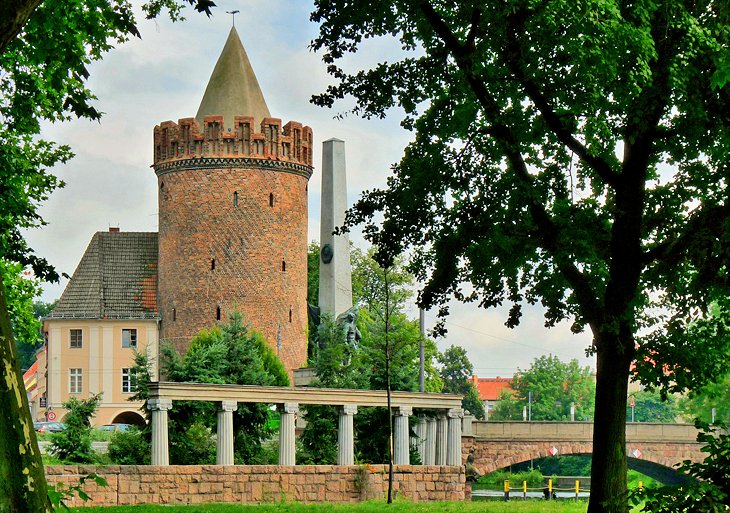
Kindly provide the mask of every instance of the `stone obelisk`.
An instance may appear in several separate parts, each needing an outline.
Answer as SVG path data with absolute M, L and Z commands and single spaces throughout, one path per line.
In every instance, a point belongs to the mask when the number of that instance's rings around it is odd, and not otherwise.
M 321 201 L 319 308 L 321 314 L 328 314 L 334 319 L 339 315 L 352 307 L 352 288 L 349 238 L 347 234 L 333 235 L 335 228 L 343 225 L 347 206 L 347 195 L 344 141 L 333 138 L 323 142 Z

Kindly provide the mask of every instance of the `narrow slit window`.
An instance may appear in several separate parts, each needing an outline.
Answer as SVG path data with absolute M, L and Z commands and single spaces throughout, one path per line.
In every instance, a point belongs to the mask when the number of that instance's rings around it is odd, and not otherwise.
M 270 193 L 269 198 L 269 203 L 270 207 L 273 207 L 274 205 L 274 194 L 272 193 Z
M 211 270 L 215 270 L 216 264 L 215 258 L 211 259 Z
M 282 271 L 285 272 L 286 272 L 286 264 L 285 260 L 282 260 Z
M 236 191 L 234 191 L 233 196 L 233 206 L 236 207 L 238 206 L 238 192 Z
M 293 311 L 291 306 L 290 305 L 289 314 L 289 322 L 291 323 L 292 321 Z
M 173 308 L 172 313 L 172 320 L 173 322 L 176 321 L 176 310 L 177 309 Z
M 220 306 L 217 306 L 216 309 L 216 320 L 218 320 L 218 322 L 221 318 L 221 310 Z

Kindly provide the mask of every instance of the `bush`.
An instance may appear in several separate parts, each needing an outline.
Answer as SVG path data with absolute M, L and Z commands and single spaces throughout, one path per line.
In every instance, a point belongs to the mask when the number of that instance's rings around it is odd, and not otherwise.
M 196 465 L 215 464 L 216 456 L 216 448 L 215 439 L 211 430 L 200 422 L 195 422 L 184 431 L 171 438 L 170 443 L 170 449 L 171 463 L 179 465 Z
M 142 432 L 137 429 L 132 429 L 128 431 L 118 431 L 112 434 L 110 440 L 108 448 L 108 453 L 109 457 L 114 464 L 123 465 L 137 465 L 150 464 L 150 443 L 147 441 Z
M 96 411 L 101 399 L 101 394 L 91 396 L 85 400 L 80 400 L 74 397 L 63 403 L 63 407 L 68 411 L 64 421 L 66 425 L 66 430 L 52 434 L 50 452 L 64 462 L 75 463 L 94 463 L 98 461 L 98 456 L 92 448 L 92 430 L 90 420 Z
M 475 488 L 501 489 L 505 480 L 509 480 L 512 488 L 517 488 L 522 486 L 523 481 L 527 481 L 529 487 L 534 488 L 543 487 L 545 482 L 545 477 L 539 469 L 535 469 L 530 471 L 511 473 L 507 471 L 503 470 L 496 471 L 479 478 L 476 484 Z

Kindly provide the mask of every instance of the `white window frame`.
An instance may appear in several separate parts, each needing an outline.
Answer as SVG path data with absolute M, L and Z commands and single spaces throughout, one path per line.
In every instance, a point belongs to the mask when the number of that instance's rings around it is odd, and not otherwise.
M 83 390 L 83 369 L 79 368 L 69 368 L 69 380 L 68 382 L 69 394 L 81 394 Z
M 135 391 L 132 380 L 132 368 L 122 368 L 122 393 L 129 394 L 134 393 Z
M 70 328 L 69 331 L 69 347 L 72 349 L 83 349 L 83 330 L 78 328 Z M 73 334 L 74 332 L 78 332 L 80 336 L 78 342 L 78 346 L 74 345 Z
M 137 328 L 122 328 L 122 348 L 131 348 L 136 349 L 138 346 Z M 129 332 L 129 341 L 128 344 L 125 340 L 125 332 Z

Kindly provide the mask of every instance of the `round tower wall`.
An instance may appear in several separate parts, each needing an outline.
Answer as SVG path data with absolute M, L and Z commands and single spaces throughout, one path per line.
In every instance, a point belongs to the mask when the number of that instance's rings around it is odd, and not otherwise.
M 171 342 L 181 352 L 188 347 L 190 339 L 203 328 L 209 328 L 235 311 L 241 311 L 245 321 L 262 333 L 290 372 L 306 364 L 307 346 L 307 185 L 311 170 L 311 130 L 298 124 L 287 123 L 288 131 L 280 130 L 280 120 L 263 120 L 269 122 L 260 133 L 239 131 L 241 138 L 236 142 L 236 135 L 224 139 L 222 130 L 211 130 L 207 116 L 205 130 L 199 133 L 195 119 L 182 120 L 177 124 L 167 122 L 155 128 L 155 170 L 158 176 L 159 216 L 158 307 L 161 319 L 160 338 Z M 248 152 L 247 143 L 259 140 L 263 143 L 261 154 Z M 287 137 L 300 147 L 285 156 L 283 146 Z M 187 140 L 182 135 L 186 126 L 190 128 Z M 298 139 L 294 139 L 293 126 L 298 130 Z

